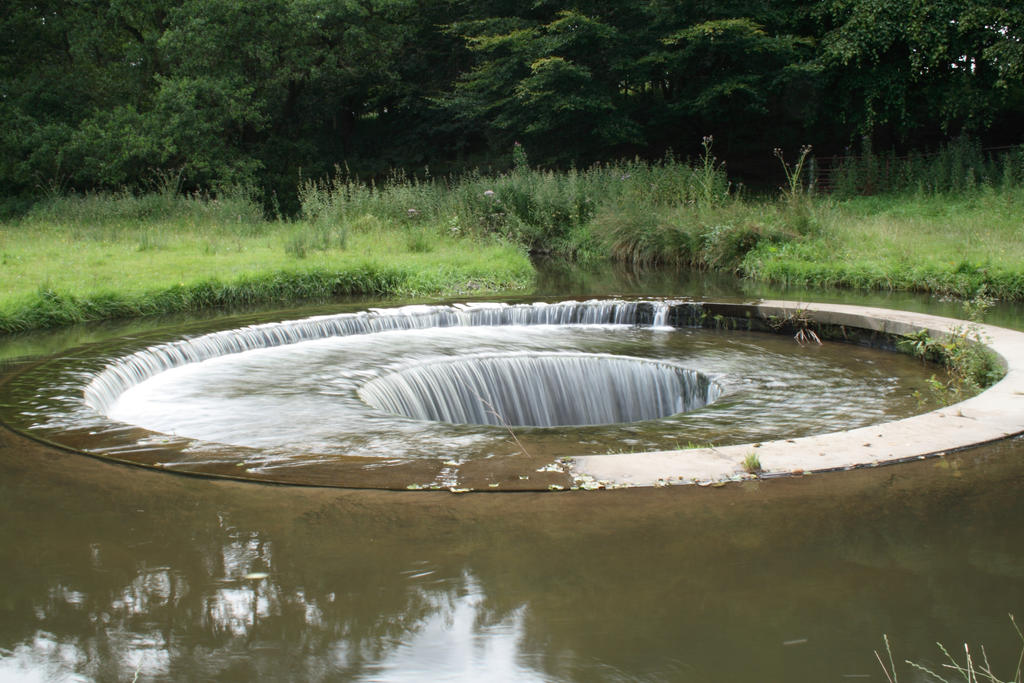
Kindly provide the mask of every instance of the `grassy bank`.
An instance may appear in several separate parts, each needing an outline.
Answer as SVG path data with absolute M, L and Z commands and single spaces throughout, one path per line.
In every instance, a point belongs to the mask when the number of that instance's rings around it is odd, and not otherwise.
M 817 192 L 810 148 L 787 154 L 776 149 L 779 190 L 761 195 L 751 194 L 730 179 L 725 164 L 715 157 L 712 138 L 704 139 L 704 152 L 696 159 L 666 158 L 659 162 L 622 161 L 561 173 L 532 169 L 521 147 L 514 150 L 515 169 L 500 176 L 426 181 L 397 177 L 377 188 L 340 176 L 321 183 L 306 183 L 303 196 L 304 213 L 328 225 L 346 224 L 358 216 L 373 216 L 394 222 L 421 220 L 450 225 L 453 230 L 494 236 L 523 245 L 527 250 L 568 260 L 611 259 L 643 266 L 655 264 L 729 272 L 745 278 L 804 286 L 907 290 L 969 298 L 982 289 L 999 299 L 1024 301 L 1024 147 L 986 155 L 970 141 L 958 141 L 931 154 L 869 156 L 845 161 L 831 172 L 832 193 Z
M 779 244 L 759 244 L 740 260 L 739 269 L 747 277 L 790 284 L 918 291 L 968 298 L 983 288 L 991 295 L 1004 300 L 1024 300 L 1024 188 L 999 189 L 990 187 L 973 192 L 953 195 L 906 195 L 858 198 L 840 201 L 817 200 L 810 207 L 817 230 L 813 235 Z
M 214 307 L 321 300 L 343 295 L 450 294 L 525 288 L 533 276 L 527 253 L 550 255 L 567 262 L 599 259 L 722 271 L 746 278 L 804 286 L 910 290 L 969 298 L 981 290 L 1001 300 L 1024 299 L 1024 148 L 989 157 L 962 141 L 931 156 L 857 159 L 832 172 L 833 194 L 817 193 L 811 178 L 809 149 L 788 158 L 776 150 L 780 191 L 755 196 L 732 183 L 709 138 L 697 160 L 624 161 L 560 173 L 531 168 L 524 150 L 516 146 L 512 171 L 495 177 L 469 175 L 455 179 L 413 178 L 398 174 L 379 184 L 363 182 L 339 169 L 332 177 L 299 183 L 300 216 L 267 220 L 259 203 L 243 190 L 222 191 L 215 197 L 183 197 L 172 184 L 147 195 L 51 196 L 37 203 L 27 215 L 0 225 L 0 332 L 36 329 L 84 321 L 188 311 Z
M 525 288 L 532 281 L 533 271 L 522 247 L 482 234 L 462 235 L 432 221 L 394 223 L 365 215 L 358 221 L 327 227 L 314 217 L 293 221 L 265 220 L 256 204 L 243 195 L 212 200 L 159 193 L 142 197 L 122 196 L 56 197 L 41 203 L 19 221 L 0 225 L 0 332 L 11 332 L 44 328 L 86 321 L 154 315 L 229 306 L 326 300 L 343 295 L 405 296 L 427 294 L 450 294 Z
M 641 264 L 661 263 L 728 271 L 744 278 L 803 286 L 917 291 L 968 298 L 982 290 L 999 299 L 1024 301 L 1024 150 L 1012 150 L 997 157 L 985 156 L 965 142 L 927 157 L 916 154 L 904 159 L 858 159 L 833 173 L 834 193 L 817 193 L 809 173 L 809 154 L 788 161 L 778 150 L 780 190 L 771 196 L 750 197 L 730 186 L 724 169 L 711 155 L 710 145 L 693 169 L 689 202 L 610 202 L 596 211 L 591 227 L 594 242 L 615 259 Z M 729 192 L 700 193 L 708 185 L 731 187 Z
M 701 208 L 696 206 L 644 209 L 633 207 L 602 212 L 594 223 L 595 232 L 613 258 L 640 264 L 678 264 L 700 269 L 723 270 L 749 279 L 801 286 L 913 291 L 970 298 L 984 286 L 989 294 L 1004 300 L 1024 300 L 1024 190 L 988 188 L 968 194 L 946 195 L 898 195 L 844 199 L 805 197 L 795 206 L 788 201 L 731 199 L 721 205 Z

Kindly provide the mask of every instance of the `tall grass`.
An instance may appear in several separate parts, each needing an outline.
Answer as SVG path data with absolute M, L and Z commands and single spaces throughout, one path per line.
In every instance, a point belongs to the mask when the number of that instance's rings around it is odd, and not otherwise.
M 410 248 L 425 250 L 440 234 L 498 238 L 524 247 L 532 254 L 577 259 L 609 257 L 641 264 L 668 263 L 735 270 L 744 255 L 760 242 L 786 242 L 794 231 L 786 211 L 773 211 L 767 217 L 760 205 L 743 201 L 731 188 L 724 164 L 714 156 L 712 138 L 703 139 L 703 153 L 695 160 L 681 160 L 670 155 L 655 163 L 632 159 L 561 172 L 530 168 L 521 147 L 516 147 L 514 168 L 503 174 L 487 177 L 472 173 L 456 178 L 416 178 L 397 172 L 380 182 L 363 181 L 338 167 L 330 178 L 304 180 L 299 191 L 303 229 L 294 237 L 289 251 L 299 256 L 335 245 L 343 248 L 349 235 L 359 233 L 362 224 L 376 220 L 405 228 Z M 806 216 L 795 231 L 805 232 Z
M 0 332 L 13 332 L 87 321 L 193 311 L 206 308 L 331 299 L 343 295 L 414 295 L 520 289 L 532 282 L 533 270 L 521 246 L 484 235 L 463 235 L 433 223 L 356 214 L 345 222 L 315 214 L 292 221 L 266 219 L 252 196 L 241 190 L 213 196 L 181 196 L 170 192 L 139 196 L 127 194 L 46 197 L 20 220 L 0 224 Z
M 663 264 L 741 273 L 744 257 L 761 244 L 783 245 L 797 237 L 775 213 L 763 211 L 759 206 L 737 201 L 707 209 L 693 204 L 669 208 L 622 205 L 607 207 L 598 214 L 594 222 L 594 233 L 614 259 L 640 266 Z
M 264 213 L 257 200 L 255 191 L 250 188 L 240 187 L 225 188 L 216 194 L 180 194 L 173 183 L 166 183 L 153 193 L 135 194 L 126 191 L 114 193 L 64 194 L 56 190 L 49 190 L 44 197 L 30 208 L 25 219 L 29 223 L 89 230 L 105 228 L 108 232 L 103 236 L 110 237 L 110 231 L 121 229 L 130 230 L 155 223 L 172 222 L 194 225 L 218 226 L 224 229 L 232 229 L 242 225 L 247 229 L 264 224 Z
M 28 329 L 74 321 L 196 309 L 209 306 L 330 297 L 343 293 L 384 294 L 469 291 L 525 286 L 533 274 L 526 254 L 556 256 L 562 261 L 608 258 L 640 266 L 663 265 L 720 270 L 748 278 L 802 285 L 916 290 L 970 297 L 982 288 L 996 298 L 1024 300 L 1024 147 L 995 157 L 982 154 L 976 144 L 960 141 L 934 154 L 895 159 L 869 156 L 839 168 L 834 195 L 813 194 L 813 160 L 807 147 L 789 160 L 778 150 L 780 193 L 773 197 L 748 197 L 735 189 L 708 136 L 697 159 L 622 160 L 564 172 L 530 168 L 520 147 L 512 170 L 496 176 L 412 177 L 398 171 L 380 182 L 361 180 L 340 167 L 328 178 L 302 180 L 298 189 L 301 211 L 295 219 L 267 218 L 252 190 L 226 187 L 213 194 L 183 195 L 170 177 L 148 194 L 114 193 L 76 196 L 50 192 L 19 219 L 0 224 L 0 330 Z
M 815 204 L 821 232 L 809 238 L 776 245 L 760 245 L 745 256 L 740 268 L 747 277 L 796 285 L 847 287 L 869 289 L 910 290 L 969 298 L 982 289 L 999 299 L 1024 299 L 1024 230 L 1020 218 L 1024 210 L 1024 186 L 1008 189 L 987 187 L 971 194 L 949 195 L 893 195 L 853 198 L 841 201 L 819 200 Z
M 936 643 L 938 650 L 943 654 L 938 666 L 930 666 L 909 660 L 903 662 L 914 672 L 920 673 L 913 680 L 937 681 L 941 683 L 953 683 L 958 680 L 967 683 L 1024 683 L 1024 633 L 1018 625 L 1014 616 L 1010 613 L 1009 618 L 1022 648 L 1016 659 L 1015 665 L 1011 662 L 1012 669 L 1006 669 L 1004 673 L 998 673 L 990 662 L 988 654 L 984 645 L 972 651 L 971 646 L 964 642 L 962 656 L 951 652 L 941 643 Z M 888 637 L 884 634 L 885 658 L 876 649 L 875 656 L 882 670 L 886 681 L 890 683 L 899 683 L 898 667 L 894 659 Z
M 931 152 L 912 152 L 898 157 L 895 152 L 879 154 L 868 152 L 860 156 L 841 159 L 830 175 L 834 195 L 844 198 L 877 194 L 908 194 L 941 195 L 969 193 L 984 188 L 1010 189 L 1024 184 L 1024 145 L 997 152 L 984 152 L 977 141 L 966 138 L 959 138 Z
M 810 146 L 803 148 L 791 162 L 779 149 L 781 192 L 775 197 L 748 198 L 731 191 L 723 168 L 707 160 L 712 158 L 707 138 L 704 156 L 696 164 L 674 161 L 630 170 L 630 177 L 647 175 L 645 188 L 666 187 L 648 178 L 672 176 L 673 193 L 617 192 L 606 184 L 590 225 L 590 238 L 611 258 L 639 265 L 665 264 L 730 271 L 747 278 L 804 286 L 913 290 L 969 298 L 983 289 L 1000 299 L 1024 299 L 1024 147 L 1009 150 L 997 156 L 983 154 L 977 144 L 960 139 L 932 155 L 918 155 L 881 164 L 878 157 L 864 157 L 839 170 L 840 185 L 834 195 L 816 195 Z M 712 201 L 702 201 L 700 174 L 711 167 L 721 176 L 720 187 L 728 188 Z M 858 194 L 867 188 L 875 193 L 869 197 Z
M 455 178 L 413 178 L 398 172 L 379 183 L 361 181 L 339 167 L 331 178 L 304 181 L 299 191 L 303 221 L 345 233 L 370 216 L 400 225 L 417 226 L 431 225 L 442 232 L 497 237 L 525 246 L 532 253 L 580 258 L 604 253 L 605 243 L 591 229 L 597 214 L 623 210 L 671 209 L 688 206 L 708 209 L 727 201 L 729 186 L 723 165 L 711 155 L 710 139 L 706 139 L 705 154 L 696 162 L 682 161 L 669 156 L 657 163 L 625 160 L 562 172 L 529 168 L 523 156 L 510 172 L 495 176 L 466 175 Z

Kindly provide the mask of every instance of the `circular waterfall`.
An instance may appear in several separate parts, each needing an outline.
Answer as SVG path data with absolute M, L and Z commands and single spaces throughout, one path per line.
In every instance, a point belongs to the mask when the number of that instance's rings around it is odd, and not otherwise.
M 376 379 L 363 386 L 358 393 L 367 404 L 382 411 L 415 419 L 460 424 L 542 427 L 602 425 L 635 422 L 662 418 L 706 406 L 718 396 L 720 387 L 700 372 L 660 362 L 620 356 L 589 354 L 516 354 L 480 355 L 414 365 Z
M 481 303 L 356 310 L 219 329 L 216 322 L 189 336 L 158 331 L 51 358 L 5 378 L 7 401 L 0 408 L 0 421 L 26 435 L 100 457 L 181 472 L 263 481 L 349 487 L 542 489 L 568 482 L 558 463 L 589 454 L 623 464 L 642 453 L 646 464 L 663 462 L 655 453 L 673 452 L 688 463 L 717 463 L 729 477 L 754 448 L 764 455 L 769 443 L 794 444 L 801 439 L 888 423 L 921 412 L 914 392 L 926 391 L 931 370 L 912 358 L 884 350 L 893 336 L 919 330 L 916 318 L 894 332 L 878 332 L 857 313 L 835 318 L 832 339 L 856 342 L 800 346 L 785 327 L 790 317 L 785 306 L 674 301 L 597 300 L 523 303 Z M 814 444 L 801 451 L 821 460 L 790 469 L 832 466 L 833 447 Z M 889 457 L 879 429 L 861 439 L 857 447 Z M 699 467 L 679 480 L 724 476 Z

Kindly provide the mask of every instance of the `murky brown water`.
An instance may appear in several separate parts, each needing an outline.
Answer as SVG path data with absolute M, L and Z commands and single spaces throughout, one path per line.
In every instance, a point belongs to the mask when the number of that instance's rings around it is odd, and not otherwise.
M 460 680 L 557 681 L 799 681 L 885 680 L 873 654 L 888 633 L 897 659 L 938 660 L 934 642 L 984 644 L 996 669 L 1009 678 L 1020 650 L 1006 613 L 1024 617 L 1024 443 L 1016 441 L 909 465 L 713 488 L 601 491 L 564 494 L 467 494 L 353 491 L 281 487 L 207 480 L 114 465 L 42 447 L 0 430 L 0 680 L 35 681 Z M 918 680 L 904 667 L 899 680 Z

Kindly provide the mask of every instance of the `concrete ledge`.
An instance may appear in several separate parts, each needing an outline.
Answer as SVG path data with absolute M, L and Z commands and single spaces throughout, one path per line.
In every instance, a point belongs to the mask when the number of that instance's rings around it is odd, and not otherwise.
M 763 469 L 761 478 L 868 467 L 934 456 L 1024 434 L 1024 333 L 980 324 L 976 329 L 1007 370 L 1005 378 L 982 394 L 955 405 L 905 419 L 845 431 L 793 439 L 710 448 L 611 455 L 587 455 L 555 460 L 553 455 L 513 456 L 473 459 L 457 465 L 441 459 L 417 459 L 380 466 L 380 459 L 361 456 L 313 459 L 299 467 L 265 469 L 239 466 L 248 454 L 240 446 L 225 457 L 207 457 L 204 445 L 126 425 L 95 431 L 90 427 L 37 426 L 33 407 L 40 384 L 50 376 L 46 359 L 0 373 L 0 392 L 8 402 L 0 403 L 0 425 L 29 439 L 107 461 L 157 469 L 178 474 L 276 484 L 349 488 L 410 489 L 447 489 L 453 492 L 533 491 L 708 484 L 754 478 L 743 470 L 743 459 L 755 452 Z M 636 302 L 636 323 L 657 325 L 767 331 L 791 336 L 801 329 L 811 329 L 829 343 L 849 343 L 892 349 L 901 337 L 923 330 L 940 339 L 966 321 L 909 312 L 859 306 L 770 301 L 747 303 L 673 301 L 655 309 L 651 302 Z
M 988 325 L 976 326 L 987 346 L 1002 360 L 1007 373 L 1000 382 L 975 397 L 947 407 L 910 418 L 852 430 L 788 440 L 710 448 L 628 454 L 581 456 L 569 459 L 569 471 L 577 485 L 589 488 L 596 486 L 661 486 L 673 484 L 706 484 L 753 477 L 744 471 L 743 460 L 755 452 L 763 469 L 761 476 L 781 476 L 873 466 L 939 455 L 1024 433 L 1024 333 Z M 888 335 L 907 335 L 923 329 L 936 338 L 946 336 L 953 327 L 965 325 L 965 321 L 904 311 L 847 305 L 765 301 L 755 304 L 702 304 L 725 321 L 757 321 L 762 327 L 767 321 L 775 326 L 802 316 L 817 326 L 866 331 Z

